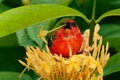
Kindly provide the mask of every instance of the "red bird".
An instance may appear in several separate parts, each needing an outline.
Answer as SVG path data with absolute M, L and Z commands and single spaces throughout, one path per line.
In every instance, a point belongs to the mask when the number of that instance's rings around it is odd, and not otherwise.
M 76 21 L 70 20 L 66 20 L 62 22 L 63 27 L 59 29 L 58 29 L 53 32 L 52 33 L 49 40 L 50 40 L 49 43 L 49 47 L 51 52 L 54 54 L 60 55 L 61 54 L 62 56 L 67 58 L 68 56 L 69 58 L 69 52 L 71 48 L 72 52 L 72 55 L 76 54 L 79 50 L 81 48 L 82 40 L 82 36 L 80 30 L 75 22 Z

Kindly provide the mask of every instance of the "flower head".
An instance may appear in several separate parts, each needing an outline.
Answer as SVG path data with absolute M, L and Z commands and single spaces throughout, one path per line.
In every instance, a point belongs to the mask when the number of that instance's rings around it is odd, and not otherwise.
M 22 65 L 26 66 L 27 69 L 31 69 L 35 72 L 36 72 L 38 76 L 43 78 L 45 80 L 103 80 L 103 69 L 109 58 L 108 48 L 109 46 L 107 42 L 106 46 L 105 48 L 103 44 L 102 46 L 102 35 L 101 37 L 98 33 L 99 29 L 100 28 L 98 24 L 97 24 L 95 28 L 94 36 L 93 41 L 93 45 L 91 46 L 89 46 L 89 36 L 90 32 L 89 29 L 84 32 L 83 37 L 83 41 L 82 46 L 80 50 L 82 53 L 83 54 L 78 54 L 72 55 L 68 58 L 65 58 L 60 55 L 60 56 L 51 53 L 46 43 L 46 52 L 45 50 L 41 50 L 37 47 L 35 48 L 31 47 L 31 46 L 26 49 L 27 50 L 26 55 L 27 55 L 26 62 L 27 63 L 25 63 L 20 60 L 19 61 Z M 43 37 L 42 34 L 41 37 Z M 71 55 L 71 50 L 70 53 Z

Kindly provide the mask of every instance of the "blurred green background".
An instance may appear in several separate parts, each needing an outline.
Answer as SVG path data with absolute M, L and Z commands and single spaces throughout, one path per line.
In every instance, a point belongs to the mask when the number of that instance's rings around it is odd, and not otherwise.
M 36 30 L 38 30 L 37 32 L 39 32 L 39 30 L 38 29 L 40 25 L 46 26 L 50 26 L 50 25 L 55 27 L 56 22 L 57 23 L 64 18 L 58 18 L 60 19 L 56 19 L 44 22 L 33 26 L 37 28 L 32 29 L 34 28 L 32 26 L 28 28 L 17 32 L 17 34 L 15 33 L 9 35 L 4 37 L 0 38 L 0 80 L 8 80 L 8 79 L 4 78 L 5 77 L 8 75 L 16 76 L 11 74 L 14 74 L 19 75 L 19 74 L 24 68 L 18 61 L 18 59 L 24 60 L 25 56 L 25 49 L 24 47 L 28 45 L 32 45 L 36 46 L 36 45 L 41 47 L 43 46 L 40 46 L 39 39 L 37 41 L 30 33 Z M 83 13 L 90 19 L 91 17 L 92 10 L 93 0 L 0 0 L 0 13 L 13 8 L 25 5 L 38 4 L 58 4 L 71 7 L 80 11 Z M 103 43 L 107 43 L 105 42 L 108 41 L 110 42 L 110 50 L 111 56 L 115 54 L 120 52 L 120 17 L 110 17 L 103 19 L 100 23 L 101 28 L 100 33 L 103 37 Z M 107 11 L 114 9 L 120 8 L 120 0 L 97 0 L 96 13 L 96 19 L 102 14 Z M 70 18 L 75 20 L 79 26 L 82 32 L 84 32 L 85 29 L 89 28 L 89 25 L 82 19 L 78 17 L 70 17 Z M 113 79 L 116 80 L 120 80 L 120 72 L 115 72 L 117 73 L 113 73 L 104 77 L 104 80 L 109 80 Z M 37 80 L 36 75 L 31 71 L 29 72 L 27 72 L 25 73 L 30 75 L 25 75 L 25 79 L 24 76 L 20 80 Z M 18 80 L 18 77 L 17 78 L 11 79 L 13 78 L 9 78 L 9 79 L 10 80 Z M 20 34 L 23 33 L 23 35 Z M 53 27 L 49 28 L 50 29 Z M 18 73 L 13 73 L 16 72 Z M 38 33 L 34 33 L 36 34 Z

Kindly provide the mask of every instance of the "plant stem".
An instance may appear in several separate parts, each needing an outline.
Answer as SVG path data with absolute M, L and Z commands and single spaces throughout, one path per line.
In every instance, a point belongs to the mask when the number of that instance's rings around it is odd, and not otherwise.
M 49 31 L 47 32 L 50 33 L 54 31 L 63 27 L 65 25 L 61 25 L 63 26 L 60 26 L 56 28 Z
M 89 44 L 91 46 L 93 41 L 94 29 L 96 24 L 95 21 L 95 16 L 96 4 L 96 0 L 94 0 L 92 13 L 90 24 L 90 31 Z
M 96 0 L 94 0 L 92 12 L 92 17 L 91 15 L 92 19 L 95 19 L 95 15 L 96 5 Z
M 90 32 L 89 43 L 90 47 L 91 46 L 93 42 L 93 38 L 95 25 L 96 25 L 95 20 L 91 20 L 90 25 Z

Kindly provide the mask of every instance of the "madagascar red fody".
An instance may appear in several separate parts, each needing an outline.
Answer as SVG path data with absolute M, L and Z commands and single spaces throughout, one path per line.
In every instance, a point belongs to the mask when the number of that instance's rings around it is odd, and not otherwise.
M 54 31 L 55 32 L 52 32 L 50 39 L 50 46 L 49 47 L 51 52 L 54 54 L 60 55 L 60 54 L 64 57 L 69 57 L 70 56 L 69 52 L 71 48 L 72 54 L 72 55 L 77 53 L 79 50 L 81 46 L 82 42 L 82 36 L 80 30 L 77 25 L 73 20 L 66 20 L 62 22 L 63 27 Z

